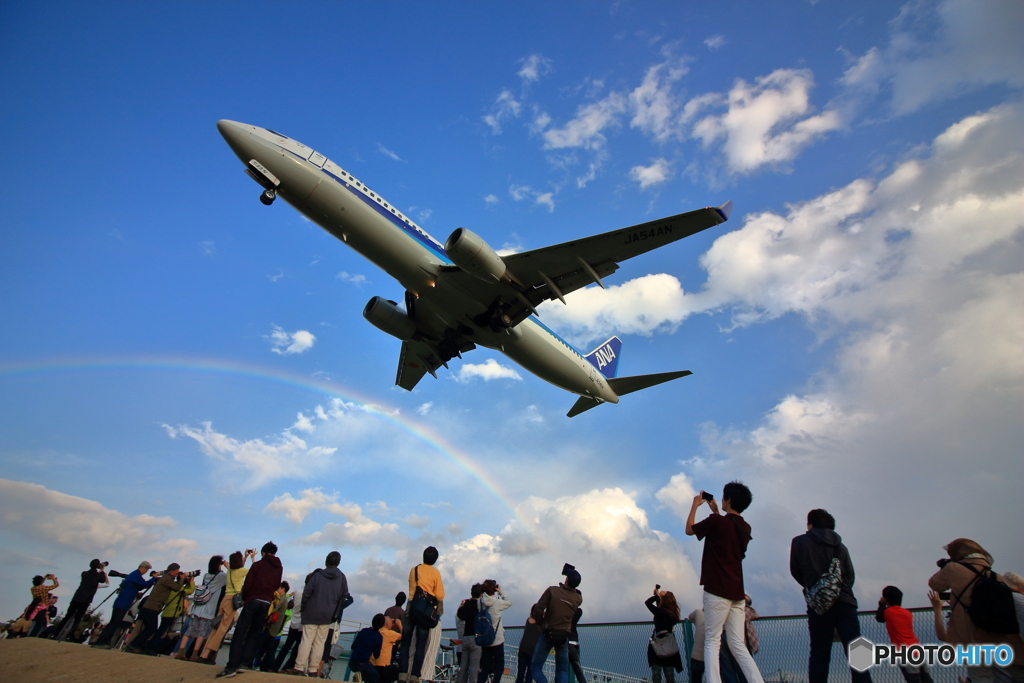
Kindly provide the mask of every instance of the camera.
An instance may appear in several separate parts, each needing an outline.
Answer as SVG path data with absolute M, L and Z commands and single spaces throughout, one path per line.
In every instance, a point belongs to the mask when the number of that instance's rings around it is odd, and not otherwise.
M 196 577 L 200 575 L 202 571 L 203 570 L 193 570 L 195 571 L 188 572 L 184 574 L 187 579 L 191 579 Z
M 951 591 L 945 591 L 938 594 L 940 599 L 944 601 L 949 601 L 951 598 Z
M 111 570 L 107 573 L 110 577 L 119 578 L 126 578 L 127 576 L 128 575 L 115 570 Z
M 568 574 L 576 569 L 575 566 L 568 563 L 564 563 L 561 573 L 564 576 L 568 576 Z
M 661 588 L 661 584 L 656 584 L 655 589 L 655 591 L 659 591 Z
M 714 495 L 705 491 L 701 492 L 702 499 L 709 502 L 714 500 Z
M 101 561 L 101 566 L 105 567 L 109 566 L 109 561 L 103 561 L 102 563 Z
M 943 559 L 939 559 L 936 563 L 936 566 L 940 569 L 944 568 L 948 563 L 952 561 L 950 558 L 941 558 Z
M 251 554 L 254 555 L 256 554 L 256 550 L 254 549 L 248 549 L 244 552 L 247 554 Z

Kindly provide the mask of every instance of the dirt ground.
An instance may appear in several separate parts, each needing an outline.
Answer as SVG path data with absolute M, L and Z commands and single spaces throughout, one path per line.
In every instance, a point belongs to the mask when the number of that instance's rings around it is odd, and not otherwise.
M 0 639 L 0 680 L 4 683 L 46 683 L 54 680 L 63 683 L 196 683 L 214 681 L 221 667 L 174 660 L 164 656 L 156 657 L 128 654 L 118 651 L 93 649 L 85 645 L 64 643 L 36 638 L 23 638 L 14 640 Z M 278 674 L 247 671 L 236 676 L 233 680 L 249 683 L 283 683 L 295 678 Z

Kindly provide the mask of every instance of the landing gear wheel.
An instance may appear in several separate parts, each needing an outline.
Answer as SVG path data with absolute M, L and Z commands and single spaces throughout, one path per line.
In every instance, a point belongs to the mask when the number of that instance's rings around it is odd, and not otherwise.
M 276 191 L 272 189 L 266 189 L 260 196 L 260 200 L 262 204 L 269 206 L 273 203 L 276 198 Z

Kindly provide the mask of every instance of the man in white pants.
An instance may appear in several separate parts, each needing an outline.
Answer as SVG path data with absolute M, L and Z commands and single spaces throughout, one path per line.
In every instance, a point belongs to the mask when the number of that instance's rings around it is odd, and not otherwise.
M 719 511 L 716 501 L 702 491 L 694 497 L 684 533 L 706 541 L 703 552 L 700 583 L 704 586 L 703 601 L 705 641 L 704 646 L 705 671 L 708 683 L 722 683 L 719 656 L 723 626 L 732 653 L 749 683 L 765 683 L 745 644 L 745 598 L 742 570 L 742 560 L 751 537 L 751 528 L 740 515 L 752 502 L 752 495 L 746 486 L 738 482 L 730 482 L 724 487 L 722 502 L 723 516 Z M 707 500 L 712 514 L 699 523 L 694 523 L 696 511 Z

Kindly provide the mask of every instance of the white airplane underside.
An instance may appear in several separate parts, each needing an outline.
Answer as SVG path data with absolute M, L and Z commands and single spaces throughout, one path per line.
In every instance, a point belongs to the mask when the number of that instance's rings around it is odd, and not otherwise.
M 616 271 L 620 262 L 722 223 L 729 218 L 732 202 L 523 253 L 500 257 L 483 239 L 463 227 L 454 231 L 444 246 L 355 177 L 309 147 L 271 130 L 221 119 L 217 128 L 244 165 L 246 173 L 264 188 L 259 200 L 268 205 L 278 196 L 398 280 L 406 291 L 402 304 L 379 297 L 369 300 L 363 316 L 378 328 L 402 340 L 396 383 L 410 392 L 427 372 L 433 375 L 451 359 L 480 346 L 496 349 L 538 377 L 581 397 L 567 414 L 571 417 L 605 402 L 617 403 L 620 396 L 692 373 L 683 371 L 615 378 L 621 342 L 614 336 L 585 357 L 538 320 L 536 308 L 546 300 L 564 300 L 565 295 L 593 283 L 604 288 L 603 279 Z

